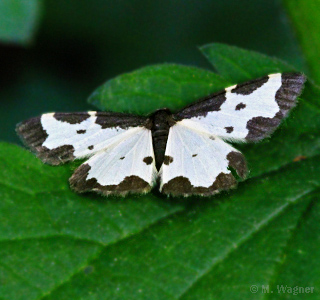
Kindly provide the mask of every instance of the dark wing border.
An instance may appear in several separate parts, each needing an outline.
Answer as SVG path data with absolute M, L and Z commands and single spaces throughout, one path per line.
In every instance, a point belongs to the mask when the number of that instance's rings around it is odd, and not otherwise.
M 279 112 L 272 118 L 255 117 L 247 121 L 247 129 L 250 131 L 246 137 L 246 140 L 250 142 L 255 142 L 271 135 L 279 125 L 282 119 L 286 117 L 291 109 L 296 106 L 297 100 L 303 89 L 306 78 L 302 73 L 282 73 L 281 76 L 282 80 L 282 84 L 276 94 L 275 100 L 279 106 Z M 179 121 L 196 117 L 201 116 L 205 117 L 209 111 L 219 111 L 221 106 L 226 100 L 226 90 L 223 90 L 216 93 L 211 94 L 187 106 L 173 115 L 174 120 Z M 235 86 L 231 91 L 233 93 L 245 95 L 249 95 L 268 81 L 269 77 L 265 76 Z
M 137 193 L 141 194 L 146 193 L 152 189 L 152 186 L 147 182 L 138 176 L 133 175 L 125 177 L 123 181 L 116 185 L 107 185 L 105 186 L 98 183 L 96 178 L 86 179 L 88 175 L 91 168 L 88 164 L 85 163 L 78 167 L 75 171 L 69 180 L 70 185 L 73 190 L 79 193 L 90 192 L 96 192 L 105 196 L 109 196 L 113 195 L 118 196 L 124 196 L 130 193 L 133 194 Z
M 256 142 L 261 140 L 271 135 L 276 129 L 280 124 L 283 119 L 287 117 L 291 109 L 295 107 L 297 103 L 297 99 L 300 95 L 303 89 L 306 78 L 303 74 L 299 73 L 282 73 L 282 84 L 276 94 L 275 99 L 279 107 L 279 110 L 273 118 L 255 117 L 247 122 L 248 135 L 246 136 L 246 140 L 250 142 Z
M 72 145 L 68 144 L 53 149 L 49 149 L 43 146 L 42 146 L 48 136 L 41 123 L 41 115 L 27 120 L 17 124 L 16 131 L 23 143 L 45 163 L 53 165 L 59 165 L 74 160 L 75 158 L 73 154 L 75 149 Z M 97 124 L 101 125 L 102 129 L 106 128 L 119 127 L 125 129 L 129 127 L 141 126 L 150 127 L 150 121 L 147 117 L 137 116 L 132 114 L 112 112 L 96 112 L 97 117 L 96 122 Z M 74 113 L 55 113 L 54 116 L 57 120 L 71 124 L 75 124 L 80 123 L 90 117 L 89 112 L 76 112 Z

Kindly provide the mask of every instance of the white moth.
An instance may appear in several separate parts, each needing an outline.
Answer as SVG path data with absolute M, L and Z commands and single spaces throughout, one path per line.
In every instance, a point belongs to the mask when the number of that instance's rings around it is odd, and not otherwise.
M 82 158 L 90 158 L 74 172 L 70 180 L 71 187 L 78 192 L 95 191 L 105 195 L 125 195 L 129 193 L 146 193 L 159 181 L 160 191 L 166 194 L 187 196 L 192 195 L 208 196 L 236 186 L 237 181 L 231 173 L 230 168 L 236 171 L 240 178 L 245 178 L 247 174 L 247 166 L 242 154 L 226 142 L 256 142 L 268 137 L 279 125 L 282 120 L 296 104 L 296 100 L 302 90 L 305 78 L 301 73 L 278 73 L 228 88 L 198 101 L 173 114 L 167 109 L 159 109 L 147 117 L 121 113 L 105 112 L 51 113 L 27 120 L 17 125 L 17 132 L 25 143 L 45 163 L 56 165 Z

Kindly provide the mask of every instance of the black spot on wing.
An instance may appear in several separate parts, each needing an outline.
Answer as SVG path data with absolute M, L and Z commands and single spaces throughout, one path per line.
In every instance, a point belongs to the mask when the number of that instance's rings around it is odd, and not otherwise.
M 92 145 L 88 146 L 89 151 L 90 150 L 93 150 L 94 146 Z
M 126 157 L 120 157 L 120 160 L 122 160 Z
M 85 112 L 76 112 L 74 113 L 56 113 L 54 114 L 54 118 L 59 121 L 64 122 L 71 124 L 79 124 L 89 118 L 91 118 L 90 117 L 89 113 Z
M 236 110 L 238 111 L 245 108 L 247 106 L 245 104 L 241 102 L 241 103 L 238 104 L 235 109 Z
M 113 112 L 97 112 L 96 114 L 97 118 L 96 120 L 96 124 L 98 124 L 104 129 L 106 128 L 119 127 L 123 129 L 126 129 L 130 127 L 143 126 L 147 127 L 150 126 L 150 120 L 144 117 L 134 115 L 130 114 Z
M 227 158 L 229 162 L 229 167 L 233 168 L 241 178 L 245 179 L 248 173 L 248 169 L 247 166 L 246 161 L 242 153 L 234 151 L 231 151 L 227 156 Z
M 232 133 L 234 129 L 234 127 L 232 126 L 228 126 L 230 127 L 225 127 L 227 133 Z
M 224 90 L 217 93 L 211 94 L 184 108 L 179 112 L 173 115 L 174 119 L 177 121 L 179 121 L 183 119 L 189 119 L 195 117 L 205 117 L 209 111 L 219 111 L 221 106 L 226 100 L 226 91 Z
M 143 162 L 147 164 L 148 165 L 149 165 L 153 162 L 153 158 L 150 156 L 146 157 L 143 159 Z
M 98 183 L 96 178 L 86 179 L 91 168 L 88 164 L 83 164 L 77 169 L 69 180 L 72 189 L 80 193 L 91 191 L 94 191 L 107 196 L 110 195 L 121 195 L 123 196 L 129 193 L 142 193 L 146 192 L 151 189 L 151 186 L 145 181 L 139 177 L 134 175 L 125 177 L 124 180 L 117 185 L 108 185 L 104 186 Z
M 210 136 L 209 139 L 214 140 L 215 140 L 215 137 L 214 136 Z
M 237 182 L 231 173 L 227 174 L 221 172 L 211 186 L 207 187 L 194 187 L 188 178 L 181 176 L 171 179 L 168 183 L 164 184 L 162 188 L 162 192 L 166 194 L 170 194 L 174 196 L 178 196 L 182 195 L 185 196 L 198 195 L 207 196 L 215 194 L 223 190 L 227 190 L 236 186 Z
M 266 118 L 257 116 L 253 118 L 248 121 L 246 126 L 249 131 L 246 137 L 246 140 L 251 141 L 258 141 L 268 136 L 273 133 L 276 128 L 280 125 L 282 119 L 286 117 L 290 111 L 296 104 L 297 97 L 301 94 L 303 87 L 304 83 L 306 79 L 304 75 L 299 73 L 286 73 L 282 75 L 282 84 L 276 94 L 275 99 L 279 107 L 279 110 L 273 118 Z
M 193 154 L 192 157 L 195 157 L 199 154 Z
M 173 162 L 173 157 L 169 156 L 166 155 L 164 158 L 163 164 L 164 163 L 166 165 L 168 165 Z
M 86 132 L 86 130 L 77 130 L 77 134 L 85 134 Z
M 267 82 L 268 82 L 269 78 L 270 77 L 266 76 L 261 78 L 246 82 L 242 84 L 238 84 L 234 89 L 232 89 L 231 93 L 234 93 L 242 95 L 249 95 L 262 86 Z

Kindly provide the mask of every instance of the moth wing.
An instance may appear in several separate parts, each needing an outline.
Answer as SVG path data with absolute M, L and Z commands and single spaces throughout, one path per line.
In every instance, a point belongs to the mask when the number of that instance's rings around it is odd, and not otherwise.
M 240 177 L 245 178 L 247 174 L 247 166 L 243 155 L 238 151 L 218 137 L 208 135 L 207 133 L 197 131 L 183 125 L 178 122 L 170 128 L 165 155 L 165 159 L 160 171 L 160 190 L 165 194 L 189 196 L 192 195 L 201 195 L 205 196 L 215 194 L 223 190 L 226 190 L 236 186 L 237 182 L 230 169 L 234 169 Z
M 291 109 L 296 105 L 296 101 L 302 90 L 305 79 L 304 75 L 297 73 L 287 73 L 281 74 L 274 74 L 238 85 L 227 88 L 223 91 L 209 96 L 204 99 L 185 108 L 173 116 L 175 119 L 190 127 L 223 138 L 221 139 L 246 142 L 258 141 L 270 135 L 279 125 L 282 119 L 286 117 Z
M 143 126 L 147 122 L 147 118 L 127 114 L 108 112 L 79 112 L 77 113 L 52 113 L 44 114 L 38 117 L 27 120 L 17 125 L 16 131 L 26 145 L 43 161 L 49 164 L 56 165 L 64 163 L 75 159 L 89 157 L 112 144 L 116 140 L 118 136 L 137 126 Z
M 94 191 L 106 195 L 125 195 L 128 193 L 144 193 L 149 191 L 154 184 L 157 176 L 157 171 L 155 165 L 154 153 L 152 143 L 152 136 L 150 130 L 142 127 L 138 127 L 129 130 L 113 144 L 97 153 L 78 168 L 76 170 L 70 179 L 71 188 L 78 192 Z

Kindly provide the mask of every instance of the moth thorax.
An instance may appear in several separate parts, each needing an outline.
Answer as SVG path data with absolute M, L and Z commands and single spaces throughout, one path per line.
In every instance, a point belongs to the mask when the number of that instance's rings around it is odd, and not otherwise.
M 163 162 L 164 158 L 166 145 L 168 137 L 170 127 L 172 126 L 173 120 L 172 115 L 169 109 L 162 109 L 157 111 L 151 116 L 152 122 L 152 133 L 154 152 L 155 156 L 156 164 L 157 169 L 159 170 Z

